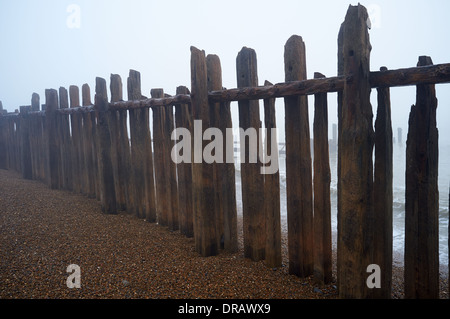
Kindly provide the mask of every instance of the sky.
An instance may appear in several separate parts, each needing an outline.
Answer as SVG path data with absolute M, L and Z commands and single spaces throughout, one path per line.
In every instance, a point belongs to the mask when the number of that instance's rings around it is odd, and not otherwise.
M 267 0 L 190 1 L 95 0 L 0 0 L 0 100 L 10 113 L 22 105 L 29 105 L 33 91 L 40 95 L 41 103 L 45 103 L 45 89 L 90 84 L 92 96 L 95 90 L 95 76 L 104 77 L 109 84 L 110 73 L 121 74 L 126 99 L 126 80 L 130 68 L 141 72 L 143 95 L 150 97 L 151 88 L 163 88 L 167 94 L 174 94 L 178 85 L 190 86 L 190 45 L 205 50 L 206 54 L 218 54 L 222 64 L 223 87 L 236 88 L 236 56 L 243 46 L 255 49 L 258 60 L 258 76 L 260 86 L 267 80 L 273 83 L 284 82 L 284 45 L 291 35 L 301 35 L 305 41 L 308 78 L 313 78 L 314 71 L 330 76 L 337 76 L 337 35 L 349 5 L 357 2 L 335 0 L 331 1 Z M 415 67 L 420 55 L 430 55 L 435 64 L 450 63 L 450 0 L 407 1 L 395 0 L 369 0 L 360 2 L 368 9 L 373 26 L 369 33 L 372 46 L 371 59 L 371 71 L 377 71 L 382 65 L 392 69 Z M 415 87 L 391 88 L 392 118 L 395 137 L 398 127 L 402 127 L 405 141 L 410 108 L 415 102 Z M 446 122 L 450 117 L 450 84 L 441 84 L 437 86 L 438 108 L 438 125 L 441 141 L 450 143 L 450 129 Z M 280 140 L 284 139 L 283 125 L 284 117 L 283 99 L 277 99 L 277 122 Z M 336 94 L 329 94 L 329 123 L 336 123 Z M 376 113 L 376 89 L 371 94 L 374 117 Z M 233 106 L 233 125 L 238 125 L 236 102 Z M 312 129 L 313 100 L 310 96 L 309 110 Z

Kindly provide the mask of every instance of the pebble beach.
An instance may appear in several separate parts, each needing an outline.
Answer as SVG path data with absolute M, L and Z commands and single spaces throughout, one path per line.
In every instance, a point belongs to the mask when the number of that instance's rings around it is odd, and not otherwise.
M 194 239 L 156 224 L 145 221 L 125 212 L 114 215 L 106 215 L 101 212 L 100 203 L 83 195 L 61 190 L 51 190 L 42 182 L 22 179 L 16 172 L 0 170 L 0 299 L 205 299 L 337 299 L 335 264 L 333 282 L 324 286 L 316 285 L 312 277 L 300 278 L 288 274 L 287 245 L 287 234 L 283 231 L 283 266 L 278 268 L 267 268 L 263 261 L 255 262 L 243 257 L 242 218 L 239 218 L 239 251 L 233 254 L 222 252 L 216 256 L 203 258 L 194 251 Z M 392 299 L 403 299 L 403 268 L 394 264 Z M 81 288 L 67 288 L 66 281 L 68 276 L 67 267 L 72 264 L 79 265 L 81 272 Z M 448 299 L 448 273 L 441 272 L 440 299 Z

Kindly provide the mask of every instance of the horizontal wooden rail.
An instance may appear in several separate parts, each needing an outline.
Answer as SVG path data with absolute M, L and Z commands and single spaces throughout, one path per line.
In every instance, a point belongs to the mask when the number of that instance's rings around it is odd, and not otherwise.
M 296 81 L 283 83 L 267 86 L 227 89 L 209 92 L 208 95 L 210 102 L 225 102 L 285 97 L 299 95 L 310 95 L 320 93 L 324 93 L 337 92 L 343 89 L 345 82 L 352 82 L 352 75 L 343 76 Z M 370 72 L 370 84 L 372 88 L 387 87 L 397 87 L 421 84 L 429 84 L 450 83 L 450 63 L 419 67 L 417 67 L 393 70 Z M 108 105 L 111 110 L 134 109 L 191 103 L 191 94 L 180 94 L 161 98 L 150 98 L 142 100 L 124 101 L 113 102 Z M 58 109 L 58 113 L 71 114 L 79 112 L 88 112 L 95 111 L 95 107 L 93 105 L 72 108 Z M 28 114 L 44 113 L 43 111 L 29 112 Z M 9 113 L 3 116 L 19 115 L 17 113 Z

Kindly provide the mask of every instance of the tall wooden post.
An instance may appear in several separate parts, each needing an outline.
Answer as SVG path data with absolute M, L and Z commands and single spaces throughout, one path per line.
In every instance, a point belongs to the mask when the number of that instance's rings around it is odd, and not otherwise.
M 144 165 L 144 145 L 141 144 L 140 131 L 140 123 L 139 119 L 144 116 L 141 109 L 133 109 L 129 111 L 130 117 L 130 128 L 131 150 L 131 171 L 134 188 L 134 214 L 140 218 L 144 218 L 145 214 L 146 193 L 145 192 Z M 142 100 L 140 77 L 140 73 L 134 70 L 130 70 L 127 81 L 128 99 L 131 100 Z
M 164 117 L 162 129 L 163 129 L 164 151 L 165 164 L 167 168 L 167 191 L 169 204 L 167 217 L 168 227 L 169 230 L 174 231 L 179 229 L 179 213 L 178 194 L 177 171 L 176 163 L 171 159 L 171 152 L 175 144 L 171 137 L 172 133 L 175 128 L 174 111 L 173 105 L 166 105 L 161 108 L 164 108 Z M 164 98 L 170 95 L 164 94 Z
M 168 163 L 169 159 L 166 158 L 166 154 L 165 131 L 165 108 L 161 107 L 152 107 L 153 117 L 153 134 L 154 162 L 155 175 L 156 197 L 156 207 L 158 223 L 163 226 L 168 226 L 168 218 L 169 212 L 168 210 L 172 208 L 170 201 L 170 189 Z M 151 98 L 161 98 L 165 95 L 163 89 L 151 89 Z
M 179 222 L 180 232 L 187 237 L 193 237 L 194 235 L 193 223 L 192 190 L 192 164 L 190 161 L 177 164 L 178 180 L 178 192 L 179 214 Z M 177 129 L 182 128 L 187 129 L 191 135 L 190 145 L 192 145 L 193 140 L 192 136 L 193 132 L 191 105 L 187 104 L 177 104 L 175 107 L 175 120 Z M 181 86 L 176 88 L 176 94 L 189 94 L 188 87 Z
M 83 144 L 84 150 L 83 152 L 84 156 L 83 158 L 85 170 L 84 171 L 84 179 L 86 183 L 86 193 L 89 198 L 96 198 L 96 186 L 97 180 L 95 172 L 96 161 L 96 157 L 94 155 L 94 140 L 91 138 L 93 130 L 93 126 L 95 123 L 95 112 L 82 112 L 83 126 L 83 138 L 84 142 Z M 92 105 L 90 91 L 90 87 L 86 84 L 82 84 L 82 106 L 88 106 Z
M 214 173 L 214 185 L 216 197 L 214 201 L 215 205 L 214 209 L 216 216 L 215 215 L 216 227 L 216 235 L 219 247 L 223 248 L 224 242 L 224 201 L 222 187 L 222 181 L 225 176 L 223 168 L 225 167 L 223 161 L 224 156 L 219 155 L 223 152 L 223 149 L 214 149 L 214 153 L 217 154 L 222 158 L 217 162 L 212 163 Z M 220 60 L 217 55 L 208 54 L 206 57 L 207 73 L 207 83 L 208 91 L 222 90 L 222 74 Z M 209 103 L 210 123 L 211 127 L 218 128 L 220 121 L 220 103 Z M 222 137 L 226 133 L 222 130 Z M 214 136 L 215 141 L 219 137 Z
M 314 260 L 313 251 L 313 210 L 312 187 L 312 166 L 310 142 L 310 134 L 307 97 L 303 96 L 285 97 L 286 160 L 286 180 L 287 202 L 288 234 L 289 264 L 289 273 L 302 277 L 313 275 Z M 305 45 L 301 37 L 293 35 L 286 43 L 284 56 L 285 62 L 285 78 L 286 82 L 302 80 L 306 80 L 306 58 Z
M 112 157 L 114 173 L 114 177 L 116 193 L 116 197 L 118 209 L 122 210 L 126 210 L 126 177 L 125 179 L 126 169 L 124 166 L 124 150 L 123 145 L 121 142 L 121 132 L 122 134 L 119 111 L 110 111 L 110 121 L 112 145 Z M 123 101 L 123 93 L 121 77 L 117 74 L 111 74 L 110 79 L 111 102 Z
M 263 204 L 262 199 L 264 195 L 264 178 L 261 172 L 261 163 L 258 159 L 260 145 L 259 130 L 261 126 L 259 104 L 258 100 L 247 101 L 238 101 L 239 113 L 239 120 L 240 128 L 247 132 L 253 129 L 256 133 L 256 140 L 250 141 L 251 137 L 246 138 L 245 135 L 241 136 L 240 144 L 241 150 L 241 169 L 243 210 L 244 256 L 255 261 L 265 260 L 265 224 Z M 237 84 L 238 88 L 247 87 L 254 87 L 258 86 L 256 52 L 252 49 L 244 47 L 238 54 L 236 61 L 237 75 Z M 256 162 L 253 161 L 256 156 Z
M 0 113 L 0 169 L 7 169 L 7 152 L 6 133 L 7 125 L 6 119 L 3 115 L 3 109 L 0 101 L 0 108 L 1 106 Z
M 326 93 L 319 93 L 315 95 L 315 108 L 313 129 L 314 137 L 314 161 L 313 165 L 314 171 L 314 180 L 313 178 L 314 191 L 314 278 L 317 283 L 324 284 L 330 283 L 332 279 L 332 257 L 331 214 L 330 187 L 331 177 L 329 159 L 328 134 L 328 106 Z M 324 78 L 325 76 L 319 73 L 315 73 L 313 78 Z
M 63 169 L 63 183 L 62 188 L 69 190 L 73 190 L 72 171 L 72 146 L 70 132 L 70 120 L 68 114 L 59 114 L 61 128 L 62 140 L 61 156 Z M 65 109 L 69 108 L 69 104 L 68 91 L 64 87 L 60 87 L 59 90 L 60 108 Z
M 72 164 L 73 188 L 74 192 L 79 193 L 81 192 L 81 154 L 80 150 L 81 146 L 81 142 L 80 139 L 82 126 L 81 123 L 82 119 L 80 114 L 75 112 L 76 113 L 71 114 L 72 143 Z M 69 88 L 70 108 L 75 108 L 80 106 L 79 87 L 71 85 Z
M 32 179 L 32 162 L 30 140 L 30 127 L 32 122 L 32 118 L 28 114 L 31 110 L 31 106 L 21 106 L 20 109 L 20 114 L 21 130 L 20 134 L 21 160 L 21 171 L 23 179 Z
M 370 101 L 370 94 L 371 88 L 369 83 L 371 46 L 369 40 L 367 22 L 368 16 L 367 11 L 362 5 L 349 7 L 342 29 L 342 49 L 343 73 L 353 76 L 353 80 L 345 83 L 342 95 L 342 107 L 340 117 L 341 126 L 339 130 L 339 177 L 338 246 L 338 259 L 337 268 L 339 297 L 344 298 L 366 298 L 370 296 L 370 288 L 365 284 L 368 276 L 367 267 L 373 263 L 372 249 L 373 245 L 372 227 L 373 223 L 373 169 L 372 156 L 374 136 L 372 121 L 373 116 Z
M 406 157 L 405 236 L 405 298 L 430 298 L 434 299 L 439 298 L 439 206 L 438 177 L 438 131 L 436 125 L 436 115 L 437 103 L 435 85 L 417 84 L 416 104 L 411 107 L 407 140 Z M 432 65 L 431 57 L 420 56 L 417 66 Z
M 194 224 L 194 234 L 196 250 L 203 256 L 217 255 L 218 251 L 215 217 L 214 209 L 215 205 L 214 201 L 215 197 L 214 191 L 213 166 L 204 161 L 203 156 L 197 158 L 199 154 L 203 155 L 204 148 L 207 144 L 203 139 L 203 134 L 206 129 L 210 127 L 210 117 L 208 97 L 207 76 L 207 70 L 205 52 L 201 51 L 194 47 L 191 47 L 191 98 L 193 117 L 194 120 L 201 120 L 202 129 L 197 132 L 194 131 L 194 148 L 193 153 L 194 161 L 192 166 L 193 172 L 192 178 L 193 182 L 192 188 L 193 196 Z M 202 134 L 201 144 L 195 142 L 196 138 L 200 140 L 199 136 L 195 136 L 195 134 Z
M 392 260 L 393 238 L 393 148 L 392 142 L 393 138 L 391 119 L 390 88 L 377 88 L 378 98 L 378 102 L 377 117 L 375 123 L 375 157 L 374 180 L 374 239 L 373 243 L 374 247 L 374 263 L 380 266 L 381 274 L 381 288 L 374 290 L 374 297 L 387 299 L 391 297 L 392 279 Z M 382 66 L 381 71 L 385 71 L 388 69 Z
M 97 122 L 98 158 L 100 185 L 102 197 L 102 201 L 101 204 L 103 213 L 112 214 L 117 213 L 116 198 L 114 184 L 114 178 L 111 157 L 111 140 L 107 115 L 108 109 L 108 99 L 107 94 L 106 81 L 102 78 L 96 77 L 96 85 L 95 106 L 97 113 Z
M 281 231 L 280 208 L 280 191 L 279 166 L 276 166 L 276 172 L 264 175 L 264 207 L 266 222 L 266 232 L 265 263 L 269 268 L 280 267 L 282 263 L 281 246 Z M 265 146 L 266 150 L 265 154 L 271 157 L 271 162 L 265 165 L 275 165 L 274 162 L 279 165 L 277 137 L 274 136 L 275 145 L 272 144 L 272 129 L 276 129 L 275 99 L 264 99 L 264 117 L 266 132 L 266 141 Z M 272 85 L 269 81 L 265 81 L 265 86 Z M 272 152 L 272 148 L 276 149 L 275 153 L 268 153 Z
M 59 185 L 59 167 L 60 163 L 59 150 L 57 139 L 57 119 L 58 99 L 58 94 L 56 90 L 52 89 L 45 89 L 46 103 L 46 128 L 48 148 L 48 170 L 49 174 L 48 179 L 49 187 L 52 189 L 58 189 Z

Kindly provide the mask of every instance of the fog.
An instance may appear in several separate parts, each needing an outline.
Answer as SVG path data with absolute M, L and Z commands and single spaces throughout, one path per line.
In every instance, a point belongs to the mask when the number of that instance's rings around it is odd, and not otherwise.
M 236 88 L 236 55 L 243 46 L 255 48 L 258 59 L 258 74 L 260 86 L 266 79 L 274 83 L 284 82 L 284 44 L 293 33 L 302 36 L 306 44 L 308 78 L 312 78 L 315 71 L 334 77 L 337 72 L 337 35 L 346 13 L 350 1 L 289 1 L 285 0 L 271 1 L 204 1 L 76 0 L 18 0 L 12 1 L 0 0 L 0 38 L 1 48 L 0 71 L 0 98 L 4 108 L 11 112 L 23 105 L 29 105 L 33 91 L 38 93 L 43 104 L 45 89 L 63 86 L 90 84 L 92 95 L 95 88 L 95 77 L 100 76 L 108 80 L 111 73 L 120 74 L 125 85 L 130 68 L 141 72 L 143 94 L 149 97 L 151 88 L 164 88 L 167 94 L 175 94 L 175 88 L 180 85 L 190 86 L 190 45 L 205 50 L 206 54 L 216 54 L 221 58 L 224 87 Z M 376 72 L 382 66 L 394 69 L 416 66 L 419 55 L 430 55 L 435 64 L 450 63 L 450 36 L 449 1 L 379 1 L 360 2 L 368 8 L 372 23 L 370 34 L 372 47 L 371 70 Z M 396 136 L 397 127 L 402 127 L 405 141 L 410 107 L 415 101 L 415 87 L 391 88 L 393 128 Z M 445 121 L 450 118 L 450 84 L 437 85 L 438 109 L 438 123 L 441 143 L 450 143 L 450 129 Z M 276 106 L 280 141 L 284 139 L 284 108 L 282 99 L 278 99 Z M 336 122 L 336 94 L 329 94 L 329 123 Z M 233 103 L 233 125 L 238 125 L 237 104 Z M 372 90 L 373 111 L 376 116 L 376 90 Z M 310 117 L 314 113 L 312 96 L 310 102 Z

